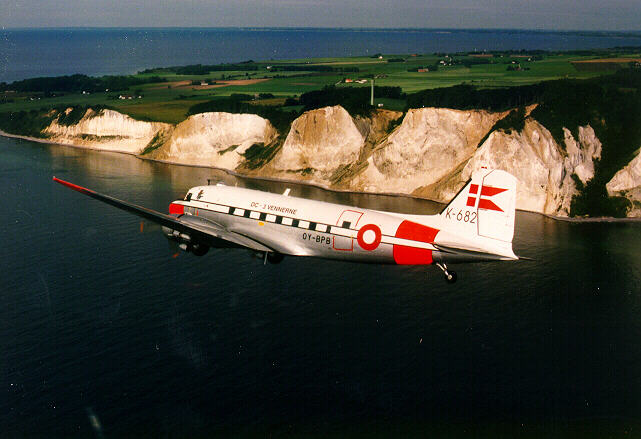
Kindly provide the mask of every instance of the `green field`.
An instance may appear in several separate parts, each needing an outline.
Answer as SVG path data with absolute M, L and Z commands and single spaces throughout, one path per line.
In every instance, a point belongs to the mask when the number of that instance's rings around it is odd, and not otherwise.
M 153 77 L 161 77 L 163 82 L 147 83 L 116 91 L 104 91 L 88 94 L 50 90 L 46 93 L 25 91 L 15 92 L 9 83 L 0 94 L 0 112 L 44 109 L 70 105 L 105 105 L 138 119 L 178 123 L 186 118 L 189 108 L 195 104 L 239 94 L 249 95 L 254 100 L 260 93 L 274 95 L 265 100 L 265 105 L 277 105 L 287 98 L 297 98 L 301 94 L 333 85 L 340 87 L 368 87 L 373 77 L 377 86 L 400 87 L 404 93 L 446 87 L 464 83 L 482 89 L 532 84 L 543 81 L 563 78 L 582 79 L 603 75 L 605 69 L 577 67 L 571 63 L 607 56 L 602 50 L 595 54 L 547 53 L 506 53 L 435 55 L 387 55 L 376 57 L 325 58 L 251 62 L 217 68 L 197 74 L 179 74 L 176 68 L 154 69 L 134 76 L 147 81 Z M 403 110 L 406 106 L 404 99 L 385 99 L 375 101 L 386 109 Z M 639 57 L 639 53 L 617 51 L 609 56 L 633 60 Z M 217 83 L 210 86 L 191 85 L 194 82 Z M 358 80 L 367 82 L 359 85 Z

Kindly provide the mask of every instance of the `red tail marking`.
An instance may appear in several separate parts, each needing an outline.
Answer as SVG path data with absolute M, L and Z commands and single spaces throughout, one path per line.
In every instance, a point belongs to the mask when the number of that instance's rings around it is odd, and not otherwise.
M 491 197 L 501 193 L 507 191 L 507 189 L 488 186 L 482 186 L 480 194 L 480 197 Z M 479 209 L 492 210 L 502 212 L 504 211 L 500 208 L 493 202 L 487 199 L 482 198 L 479 200 L 478 207 Z M 470 195 L 476 195 L 478 192 L 478 185 L 471 183 L 469 191 L 470 196 L 468 196 L 466 204 L 469 207 L 474 207 L 476 203 L 476 197 Z
M 485 199 L 481 199 L 479 202 L 479 209 L 492 210 L 496 211 L 503 212 L 503 210 L 490 200 Z
M 394 245 L 393 250 L 393 254 L 396 264 L 403 265 L 425 265 L 433 263 L 432 252 L 431 250 L 399 245 Z M 440 230 L 409 221 L 403 221 L 398 228 L 394 237 L 405 239 L 429 243 L 433 243 L 434 239 Z
M 481 192 L 481 196 L 486 196 L 490 197 L 503 192 L 507 191 L 507 189 L 491 187 L 492 186 L 483 186 Z

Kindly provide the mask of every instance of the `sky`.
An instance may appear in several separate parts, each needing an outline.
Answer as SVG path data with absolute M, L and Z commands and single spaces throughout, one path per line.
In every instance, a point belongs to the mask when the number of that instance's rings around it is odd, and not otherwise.
M 22 27 L 260 27 L 365 27 L 388 28 L 492 28 L 570 30 L 641 30 L 641 0 L 375 0 L 0 0 L 0 26 L 5 28 Z

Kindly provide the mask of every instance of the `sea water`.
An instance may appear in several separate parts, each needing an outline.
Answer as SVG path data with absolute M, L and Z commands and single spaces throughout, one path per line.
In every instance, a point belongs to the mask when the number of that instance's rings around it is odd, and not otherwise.
M 32 77 L 68 75 L 78 73 L 93 75 L 131 74 L 147 68 L 195 64 L 214 64 L 255 60 L 285 59 L 314 57 L 370 56 L 377 53 L 398 54 L 495 50 L 568 50 L 602 48 L 621 46 L 641 46 L 641 33 L 560 32 L 516 30 L 395 29 L 310 29 L 248 28 L 56 28 L 52 29 L 0 29 L 0 82 L 9 82 Z
M 163 212 L 190 187 L 213 180 L 280 193 L 289 186 L 293 195 L 384 210 L 426 214 L 437 212 L 441 205 L 409 198 L 337 193 L 303 186 L 236 178 L 214 170 L 153 163 L 130 156 L 0 138 L 0 354 L 0 435 L 49 437 L 146 435 L 152 437 L 282 433 L 383 432 L 423 433 L 459 425 L 463 433 L 475 425 L 505 425 L 509 432 L 564 431 L 571 425 L 607 425 L 620 432 L 637 422 L 641 407 L 641 224 L 571 224 L 524 212 L 517 212 L 514 250 L 534 261 L 459 265 L 457 284 L 447 284 L 438 268 L 365 265 L 292 257 L 272 266 L 244 250 L 211 250 L 205 257 L 173 253 L 159 230 L 141 231 L 138 218 L 51 182 L 54 176 Z

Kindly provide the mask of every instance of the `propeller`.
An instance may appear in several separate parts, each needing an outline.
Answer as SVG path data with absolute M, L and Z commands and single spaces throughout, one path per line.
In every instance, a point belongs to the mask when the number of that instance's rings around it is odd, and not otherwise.
M 170 240 L 168 238 L 167 243 L 168 241 L 169 250 L 172 255 L 172 258 L 177 258 L 182 252 L 180 248 L 178 243 L 176 241 Z
M 162 230 L 162 226 L 156 223 L 148 221 L 142 220 L 140 221 L 139 232 L 142 234 L 150 233 L 154 233 L 158 232 Z
M 143 234 L 154 233 L 162 233 L 162 226 L 156 223 L 148 221 L 140 220 L 139 233 Z M 172 258 L 177 258 L 182 252 L 179 246 L 179 243 L 171 239 L 167 239 L 169 251 Z

